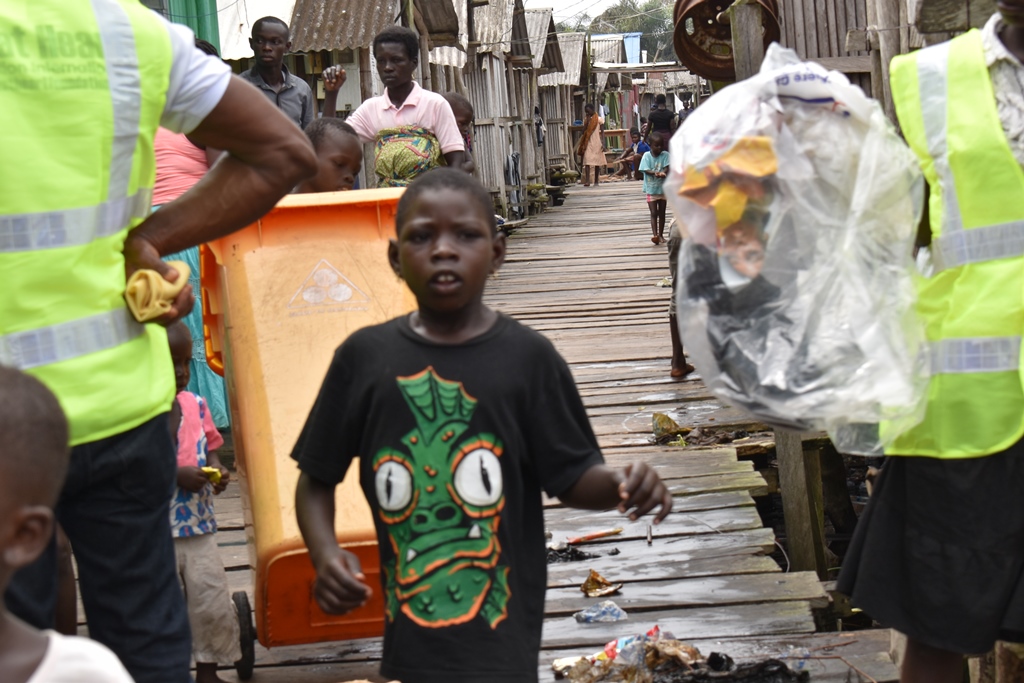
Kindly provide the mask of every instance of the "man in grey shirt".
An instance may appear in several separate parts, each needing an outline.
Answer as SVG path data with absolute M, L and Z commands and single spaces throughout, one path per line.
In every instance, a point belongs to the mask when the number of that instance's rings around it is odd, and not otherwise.
M 288 72 L 283 63 L 283 58 L 291 49 L 289 25 L 277 17 L 268 16 L 257 20 L 253 25 L 250 43 L 257 60 L 256 66 L 243 72 L 240 76 L 262 91 L 281 111 L 303 129 L 315 118 L 315 101 L 310 88 L 306 82 Z

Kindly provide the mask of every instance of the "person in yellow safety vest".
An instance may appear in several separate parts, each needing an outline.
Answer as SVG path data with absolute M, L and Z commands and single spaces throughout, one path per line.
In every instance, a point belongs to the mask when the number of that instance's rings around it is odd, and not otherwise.
M 4 112 L 0 135 L 8 160 L 0 172 L 0 363 L 32 373 L 54 392 L 70 421 L 71 467 L 56 512 L 74 548 L 90 636 L 112 648 L 138 683 L 189 681 L 190 641 L 185 605 L 177 578 L 167 512 L 177 465 L 166 418 L 176 389 L 164 327 L 136 323 L 123 300 L 127 274 L 150 268 L 172 282 L 179 276 L 159 257 L 222 236 L 257 219 L 298 182 L 316 172 L 315 157 L 304 135 L 256 89 L 232 75 L 226 65 L 197 51 L 190 30 L 167 22 L 135 0 L 37 0 L 0 4 L 0 111 Z M 159 125 L 228 152 L 193 189 L 150 216 L 154 169 L 153 137 Z M 54 544 L 39 562 L 18 572 L 4 598 L 12 613 L 39 628 L 52 626 L 56 584 Z M 194 294 L 187 286 L 158 323 L 170 324 L 192 309 Z
M 983 28 L 892 61 L 891 86 L 898 116 L 907 141 L 917 154 L 930 189 L 926 215 L 932 270 L 919 281 L 918 311 L 926 326 L 933 370 L 924 422 L 896 439 L 846 556 L 837 587 L 874 619 L 909 636 L 901 682 L 961 683 L 963 655 L 990 651 L 997 640 L 1024 642 L 1024 407 L 1020 354 L 1024 315 L 1024 0 L 999 0 L 997 13 Z

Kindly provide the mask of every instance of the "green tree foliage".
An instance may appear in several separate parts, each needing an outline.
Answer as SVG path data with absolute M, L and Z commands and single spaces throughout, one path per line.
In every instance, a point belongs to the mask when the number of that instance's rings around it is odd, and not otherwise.
M 641 33 L 641 49 L 647 51 L 649 61 L 658 61 L 664 59 L 673 59 L 672 46 L 673 25 L 672 18 L 673 0 L 620 0 L 589 23 L 589 30 L 593 33 Z

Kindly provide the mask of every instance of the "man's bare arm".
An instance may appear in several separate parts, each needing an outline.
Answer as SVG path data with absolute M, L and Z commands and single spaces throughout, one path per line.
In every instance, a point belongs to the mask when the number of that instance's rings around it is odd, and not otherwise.
M 229 234 L 261 217 L 298 183 L 316 172 L 316 158 L 306 136 L 255 88 L 233 76 L 221 102 L 188 137 L 203 145 L 227 152 L 196 185 L 177 199 L 163 206 L 132 231 L 130 239 L 147 241 L 163 256 Z

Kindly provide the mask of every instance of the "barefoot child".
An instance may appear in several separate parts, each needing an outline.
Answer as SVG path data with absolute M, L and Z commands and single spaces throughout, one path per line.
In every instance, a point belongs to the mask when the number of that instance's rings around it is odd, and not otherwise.
M 187 327 L 179 321 L 167 330 L 178 393 L 171 414 L 172 434 L 176 434 L 178 469 L 176 490 L 170 505 L 170 518 L 179 578 L 185 592 L 196 664 L 195 683 L 216 683 L 223 680 L 217 676 L 218 664 L 229 666 L 241 658 L 238 623 L 228 588 L 226 572 L 219 557 L 215 535 L 217 528 L 212 497 L 226 489 L 230 474 L 213 451 L 224 443 L 215 427 L 204 398 L 185 390 L 190 377 L 189 364 L 192 358 L 192 337 Z M 217 473 L 202 470 L 212 467 Z
M 635 519 L 660 506 L 656 524 L 671 511 L 672 497 L 653 469 L 642 462 L 617 471 L 605 464 L 567 365 L 545 337 L 482 304 L 485 284 L 505 258 L 505 237 L 496 230 L 490 195 L 477 181 L 451 169 L 437 169 L 416 180 L 400 200 L 389 254 L 392 267 L 416 296 L 418 308 L 414 313 L 354 333 L 339 347 L 293 453 L 301 471 L 295 499 L 299 524 L 317 574 L 314 592 L 321 609 L 339 615 L 365 604 L 374 589 L 385 591 L 386 619 L 382 675 L 407 683 L 501 681 L 537 681 L 546 570 L 542 491 L 573 507 L 599 510 L 615 507 Z M 376 519 L 383 585 L 368 587 L 356 556 L 338 547 L 334 522 L 334 490 L 358 455 L 363 489 Z
M 354 129 L 339 118 L 318 118 L 305 127 L 305 132 L 316 153 L 318 164 L 317 175 L 302 182 L 296 189 L 295 193 L 308 193 L 342 191 L 352 190 L 361 168 L 363 155 L 361 143 Z
M 0 366 L 0 593 L 5 590 L 13 573 L 37 559 L 53 543 L 55 506 L 69 465 L 68 425 L 57 399 L 41 382 L 16 370 Z M 0 600 L 0 669 L 4 683 L 47 683 L 51 682 L 100 683 L 131 683 L 132 679 L 113 653 L 101 644 L 79 637 L 61 635 L 54 631 L 39 632 L 8 613 L 4 603 Z
M 664 181 L 667 175 L 670 158 L 669 154 L 665 149 L 665 141 L 661 133 L 657 131 L 652 131 L 649 136 L 650 151 L 645 153 L 640 163 L 639 170 L 644 174 L 643 189 L 646 196 L 650 213 L 652 234 L 651 240 L 655 245 L 665 242 L 664 233 L 667 203 L 663 190 Z

